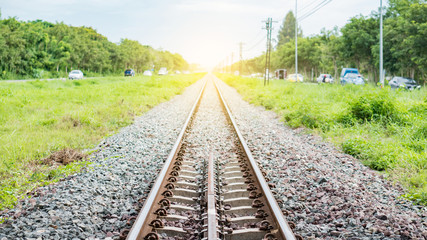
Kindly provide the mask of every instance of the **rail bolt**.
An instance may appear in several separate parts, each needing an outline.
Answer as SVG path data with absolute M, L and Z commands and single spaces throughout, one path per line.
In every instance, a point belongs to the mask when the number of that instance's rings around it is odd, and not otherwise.
M 169 183 L 165 185 L 165 188 L 169 190 L 171 190 L 175 189 L 175 185 L 173 183 Z
M 163 228 L 164 226 L 163 222 L 158 219 L 156 219 L 152 221 L 149 225 L 150 226 L 156 228 Z
M 178 180 L 174 177 L 169 177 L 168 180 L 168 182 L 175 182 Z
M 264 206 L 264 204 L 261 200 L 257 199 L 255 199 L 254 201 L 253 199 L 252 206 L 254 208 L 260 208 Z
M 252 199 L 259 198 L 263 196 L 263 194 L 262 193 L 258 193 L 254 190 L 255 191 L 251 191 L 249 195 L 249 198 Z
M 247 189 L 247 191 L 252 191 L 257 189 L 257 187 L 255 187 L 255 185 L 251 183 L 252 184 L 248 184 Z
M 129 218 L 128 219 L 126 224 L 129 225 L 133 225 L 133 222 L 136 220 L 137 216 L 132 216 Z
M 251 174 L 247 171 L 243 173 L 243 177 L 245 178 L 250 177 L 253 175 Z
M 289 226 L 292 230 L 296 228 L 296 226 L 294 222 L 290 221 L 288 223 Z
M 173 197 L 173 193 L 169 190 L 167 190 L 163 192 L 162 195 L 162 196 L 167 197 Z
M 177 171 L 171 171 L 170 175 L 174 176 L 176 176 L 174 177 L 179 176 L 179 172 Z
M 182 165 L 182 162 L 177 160 L 178 161 L 173 162 L 175 163 L 173 164 L 178 166 Z
M 273 229 L 273 227 L 268 220 L 263 220 L 260 224 L 260 225 L 259 229 L 263 231 L 267 231 Z
M 159 240 L 160 238 L 158 234 L 156 233 L 152 232 L 148 234 L 144 237 L 144 240 Z
M 249 177 L 247 177 L 244 183 L 247 184 L 255 182 L 253 181 L 255 180 L 253 180 Z
M 257 211 L 255 215 L 256 218 L 266 218 L 268 215 L 268 213 L 265 213 L 265 211 L 261 209 L 257 210 Z
M 180 171 L 181 170 L 180 166 L 174 166 L 172 169 L 175 171 Z
M 261 222 L 259 228 L 259 230 L 263 231 L 267 231 L 273 229 L 273 227 L 268 220 L 265 220 Z
M 163 200 L 162 198 L 159 202 L 159 206 L 160 205 L 164 207 L 170 207 L 170 201 L 168 199 L 164 198 Z
M 263 240 L 277 240 L 277 239 L 274 234 L 270 233 L 268 233 L 264 236 Z
M 167 216 L 167 212 L 164 208 L 160 208 L 158 209 L 153 213 L 159 216 L 163 216 L 161 217 L 166 216 Z
M 272 180 L 270 178 L 266 177 L 264 177 L 266 182 L 270 182 Z
M 120 237 L 119 235 L 120 240 L 122 240 L 126 239 L 127 236 L 130 231 L 130 229 L 124 228 L 126 229 L 122 229 L 120 232 Z

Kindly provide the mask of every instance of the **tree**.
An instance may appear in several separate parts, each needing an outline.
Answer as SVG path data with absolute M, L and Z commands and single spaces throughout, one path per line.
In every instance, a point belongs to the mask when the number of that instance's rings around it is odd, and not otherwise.
M 296 20 L 294 15 L 292 11 L 289 11 L 286 16 L 280 29 L 278 35 L 278 43 L 277 45 L 278 47 L 288 42 L 292 39 L 295 39 L 295 24 Z M 298 35 L 300 37 L 302 37 L 302 32 L 301 28 L 299 28 Z

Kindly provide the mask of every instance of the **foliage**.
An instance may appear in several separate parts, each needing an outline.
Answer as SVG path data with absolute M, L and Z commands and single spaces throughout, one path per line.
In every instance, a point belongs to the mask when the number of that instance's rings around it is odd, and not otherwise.
M 185 75 L 124 78 L 116 77 L 96 78 L 88 80 L 68 81 L 34 81 L 22 83 L 10 83 L 0 82 L 0 209 L 11 206 L 27 192 L 33 188 L 49 182 L 53 179 L 58 179 L 72 172 L 78 171 L 77 165 L 62 169 L 53 168 L 40 164 L 40 159 L 44 158 L 53 152 L 66 148 L 79 149 L 90 149 L 104 137 L 131 123 L 135 116 L 140 115 L 161 102 L 167 101 L 172 96 L 180 93 L 185 87 L 201 78 L 201 74 Z
M 134 68 L 137 73 L 154 67 L 157 71 L 160 67 L 165 67 L 171 70 L 185 70 L 189 67 L 187 62 L 178 54 L 173 54 L 167 51 L 156 50 L 148 46 L 141 45 L 139 42 L 127 39 L 123 39 L 117 44 L 109 42 L 107 38 L 90 27 L 77 27 L 69 26 L 61 22 L 54 24 L 40 20 L 24 22 L 13 18 L 0 20 L 0 74 L 0 79 L 56 77 L 65 77 L 67 72 L 73 69 L 81 69 L 87 77 L 93 73 L 100 74 L 123 73 L 124 68 Z
M 293 39 L 295 39 L 295 24 L 296 20 L 294 15 L 292 11 L 289 11 L 286 16 L 279 31 L 278 36 L 278 42 L 277 46 L 280 46 L 289 42 Z M 302 33 L 301 28 L 299 28 L 298 36 L 301 37 Z
M 352 17 L 340 30 L 336 27 L 332 30 L 322 30 L 320 34 L 312 36 L 298 38 L 298 65 L 301 73 L 305 75 L 305 80 L 310 81 L 312 72 L 315 78 L 321 73 L 328 73 L 333 75 L 336 80 L 342 67 L 356 67 L 373 85 L 379 81 L 379 20 L 380 16 L 378 12 L 374 12 L 368 16 L 359 15 Z M 383 27 L 384 59 L 384 68 L 388 77 L 401 76 L 415 79 L 421 84 L 425 84 L 427 80 L 427 49 L 426 45 L 427 33 L 427 5 L 425 0 L 390 0 L 390 7 L 385 10 Z M 278 35 L 278 45 L 276 50 L 272 52 L 271 64 L 273 69 L 287 69 L 289 74 L 295 71 L 295 44 L 289 39 L 294 39 L 295 24 L 292 12 L 288 12 Z M 264 72 L 265 54 L 258 57 L 245 61 L 244 74 L 249 74 L 255 72 Z
M 382 90 L 370 85 L 361 86 L 330 84 L 291 83 L 278 80 L 273 80 L 270 85 L 263 87 L 263 80 L 246 78 L 222 74 L 220 78 L 240 92 L 246 100 L 254 104 L 263 106 L 276 112 L 286 124 L 292 127 L 299 127 L 304 126 L 341 147 L 343 151 L 360 159 L 366 165 L 375 170 L 383 171 L 390 179 L 399 181 L 407 190 L 406 197 L 418 203 L 427 203 L 427 92 L 425 88 L 418 91 L 399 91 L 386 88 Z

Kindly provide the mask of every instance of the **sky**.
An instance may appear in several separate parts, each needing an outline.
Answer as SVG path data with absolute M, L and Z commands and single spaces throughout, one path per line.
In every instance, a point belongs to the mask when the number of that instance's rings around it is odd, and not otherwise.
M 119 42 L 121 38 L 126 38 L 139 41 L 142 45 L 149 45 L 155 48 L 181 54 L 190 63 L 197 63 L 206 68 L 211 68 L 224 61 L 239 61 L 239 43 L 243 42 L 242 58 L 248 59 L 262 54 L 266 47 L 266 32 L 263 21 L 270 17 L 277 22 L 273 23 L 273 29 L 272 37 L 277 39 L 277 34 L 287 13 L 291 10 L 295 13 L 295 1 L 273 0 L 124 0 L 0 0 L 1 18 L 16 17 L 23 21 L 40 19 L 51 22 L 63 22 L 68 25 L 77 26 L 90 26 L 113 42 Z M 304 36 L 319 34 L 322 28 L 331 29 L 335 26 L 342 27 L 350 18 L 360 14 L 367 15 L 379 8 L 380 0 L 333 0 L 316 12 L 300 22 Z M 298 0 L 298 15 L 303 16 L 324 0 Z

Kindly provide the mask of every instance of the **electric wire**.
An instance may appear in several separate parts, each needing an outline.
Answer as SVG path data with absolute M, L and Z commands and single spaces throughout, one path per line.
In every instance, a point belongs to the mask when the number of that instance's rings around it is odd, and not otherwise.
M 267 37 L 268 36 L 264 36 L 264 37 L 257 42 L 257 43 L 246 49 L 243 50 L 246 52 L 250 51 L 252 50 L 264 41 Z
M 306 13 L 297 19 L 299 22 L 307 18 L 312 15 L 323 7 L 330 3 L 333 0 L 323 0 L 320 4 L 316 5 L 317 6 L 313 8 L 310 12 Z
M 302 12 L 315 3 L 319 1 L 319 0 L 315 0 L 313 1 L 312 1 L 303 7 L 302 7 L 300 11 Z M 320 0 L 321 1 L 323 0 Z

